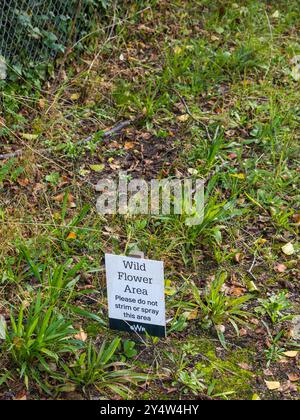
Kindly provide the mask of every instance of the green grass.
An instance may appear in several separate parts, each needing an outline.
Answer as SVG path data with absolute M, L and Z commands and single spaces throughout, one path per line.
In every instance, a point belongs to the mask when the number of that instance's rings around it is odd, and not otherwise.
M 298 38 L 299 6 L 297 0 L 269 2 L 255 0 L 235 1 L 129 1 L 125 11 L 121 4 L 117 11 L 114 40 L 98 37 L 101 49 L 69 60 L 64 73 L 50 79 L 44 87 L 21 80 L 1 85 L 0 141 L 6 152 L 22 148 L 25 156 L 0 163 L 0 316 L 0 328 L 5 330 L 6 340 L 0 339 L 0 398 L 6 398 L 8 388 L 14 395 L 24 383 L 29 398 L 68 398 L 69 393 L 77 392 L 89 400 L 95 394 L 110 398 L 191 398 L 199 394 L 221 399 L 277 398 L 298 399 L 296 391 L 269 392 L 264 383 L 266 366 L 273 371 L 273 379 L 286 384 L 286 373 L 296 368 L 295 358 L 279 364 L 285 351 L 299 349 L 299 343 L 290 336 L 290 318 L 299 313 L 297 282 L 299 274 L 299 162 L 299 81 L 294 80 L 292 58 L 300 54 Z M 115 174 L 133 152 L 126 148 L 126 141 L 146 145 L 150 138 L 154 153 L 145 164 L 160 178 L 191 174 L 207 179 L 204 221 L 199 226 L 186 226 L 184 216 L 101 216 L 96 214 L 95 178 L 103 175 L 91 171 L 91 165 L 101 165 L 105 173 Z M 168 336 L 166 340 L 144 339 L 110 331 L 107 326 L 107 304 L 103 253 L 125 254 L 137 247 L 150 258 L 164 260 L 166 269 Z M 104 129 L 125 118 L 133 119 L 125 138 L 121 136 L 106 142 L 100 137 Z M 166 168 L 163 153 L 156 154 L 156 145 L 169 149 L 171 144 L 177 154 Z M 296 252 L 289 257 L 282 252 L 282 245 L 292 242 Z M 91 134 L 94 140 L 87 146 L 77 144 Z M 148 385 L 144 396 L 138 386 L 144 383 Z

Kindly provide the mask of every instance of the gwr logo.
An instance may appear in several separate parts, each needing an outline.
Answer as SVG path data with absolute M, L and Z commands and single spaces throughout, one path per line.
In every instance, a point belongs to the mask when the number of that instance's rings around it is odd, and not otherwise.
M 133 331 L 137 332 L 141 332 L 141 333 L 146 331 L 144 327 L 142 325 L 136 324 L 135 325 L 131 325 L 130 328 Z

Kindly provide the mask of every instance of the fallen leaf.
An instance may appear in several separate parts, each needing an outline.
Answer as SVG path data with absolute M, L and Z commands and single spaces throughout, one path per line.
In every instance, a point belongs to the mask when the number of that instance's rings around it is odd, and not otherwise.
M 255 242 L 259 245 L 263 245 L 267 243 L 268 241 L 268 240 L 264 238 L 260 238 Z
M 109 165 L 112 170 L 118 170 L 122 167 L 121 166 L 118 162 L 114 163 L 110 163 Z
M 45 99 L 41 99 L 38 101 L 38 105 L 40 109 L 44 110 L 46 105 Z
M 135 143 L 131 142 L 126 142 L 124 146 L 125 150 L 130 150 L 134 148 L 135 147 Z
M 189 174 L 194 176 L 198 175 L 198 170 L 194 168 L 188 168 L 188 172 Z
M 237 174 L 233 174 L 229 175 L 233 178 L 236 178 L 240 180 L 245 180 L 246 178 L 245 174 L 244 173 L 241 173 Z
M 178 391 L 178 389 L 176 388 L 170 388 L 166 390 L 167 394 L 170 394 Z
M 95 172 L 101 172 L 105 169 L 105 165 L 103 164 L 98 164 L 96 165 L 90 165 L 91 170 L 93 170 Z
M 63 202 L 65 197 L 65 193 L 61 193 L 63 194 L 60 194 L 54 198 L 54 201 L 60 203 L 62 203 Z M 68 199 L 68 203 L 70 204 L 74 202 L 74 198 L 72 194 L 70 193 L 69 192 Z
M 291 334 L 292 338 L 296 340 L 300 340 L 300 316 L 298 315 L 299 316 L 295 316 L 292 322 L 293 324 L 292 331 L 291 329 Z
M 61 393 L 62 392 L 70 393 L 75 391 L 76 390 L 76 386 L 75 384 L 67 383 L 67 384 L 62 386 L 60 389 Z
M 17 181 L 20 186 L 23 187 L 27 187 L 29 184 L 29 179 L 27 178 L 23 179 L 18 179 L 18 181 Z
M 176 55 L 180 55 L 182 52 L 183 50 L 184 49 L 179 46 L 176 46 L 174 49 L 175 56 Z
M 294 245 L 291 243 L 289 243 L 285 245 L 282 248 L 282 252 L 286 255 L 290 256 L 294 254 L 295 252 Z
M 275 267 L 275 271 L 277 271 L 279 273 L 284 273 L 287 269 L 287 267 L 283 264 L 279 264 Z
M 86 175 L 90 174 L 90 171 L 83 168 L 82 167 L 79 171 L 79 175 L 83 177 L 88 176 Z
M 182 122 L 183 123 L 188 121 L 190 117 L 188 114 L 184 114 L 182 115 L 177 117 L 177 120 L 178 122 Z
M 281 385 L 280 382 L 274 381 L 265 381 L 266 385 L 269 390 L 276 390 L 280 389 Z
M 170 280 L 166 280 L 165 283 L 165 294 L 168 296 L 173 296 L 177 291 L 178 290 L 174 287 L 172 287 L 172 281 Z
M 228 156 L 229 159 L 233 160 L 237 158 L 239 156 L 235 153 L 230 153 Z
M 235 262 L 239 263 L 241 262 L 243 258 L 243 254 L 242 253 L 238 253 L 236 254 L 235 254 L 234 258 Z
M 30 141 L 36 140 L 39 136 L 35 134 L 25 133 L 20 133 L 20 136 L 24 139 Z
M 216 325 L 215 328 L 217 332 L 224 334 L 226 331 L 226 327 L 223 325 Z
M 278 18 L 280 17 L 280 14 L 279 10 L 276 10 L 272 15 L 272 17 L 277 19 Z
M 26 391 L 20 391 L 20 393 L 19 391 L 14 399 L 15 400 L 27 400 L 27 395 Z
M 71 95 L 70 98 L 72 101 L 76 101 L 80 98 L 80 94 L 79 93 L 75 93 Z
M 86 341 L 88 336 L 87 335 L 82 328 L 81 328 L 78 334 L 75 335 L 75 338 L 80 341 L 84 342 Z
M 249 364 L 245 363 L 239 363 L 238 366 L 242 369 L 247 371 L 251 371 L 252 369 L 252 368 Z
M 248 331 L 244 328 L 241 328 L 240 331 L 240 336 L 242 337 L 246 337 L 248 335 Z
M 294 214 L 293 216 L 294 222 L 295 220 L 296 225 L 300 225 L 300 214 Z
M 67 238 L 67 239 L 72 240 L 73 240 L 77 238 L 77 234 L 73 232 L 69 233 L 69 234 Z
M 296 358 L 299 352 L 297 351 L 286 351 L 288 352 L 284 352 L 283 355 L 289 358 Z
M 300 376 L 294 373 L 290 373 L 289 375 L 288 373 L 288 379 L 292 382 L 298 382 L 300 380 Z
M 240 297 L 244 295 L 246 291 L 244 288 L 240 287 L 232 287 L 230 290 L 230 294 L 233 296 Z
M 198 309 L 196 309 L 193 311 L 188 313 L 187 318 L 189 320 L 194 320 L 198 318 Z
M 294 392 L 295 388 L 296 388 L 297 391 L 297 387 L 289 381 L 285 381 L 287 382 L 283 383 L 280 390 L 281 390 L 281 392 L 285 393 L 290 392 Z
M 255 292 L 259 292 L 259 288 L 257 286 L 254 282 L 255 281 L 250 281 L 248 287 L 248 291 L 253 293 Z

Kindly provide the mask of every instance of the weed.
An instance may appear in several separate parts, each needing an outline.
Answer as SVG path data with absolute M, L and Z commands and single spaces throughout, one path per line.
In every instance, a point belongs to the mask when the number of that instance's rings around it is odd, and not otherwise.
M 205 384 L 201 381 L 203 380 L 202 376 L 200 372 L 196 370 L 190 372 L 186 370 L 181 370 L 178 374 L 176 382 L 173 382 L 172 385 L 176 385 L 177 382 L 185 395 L 191 391 L 195 395 L 199 395 L 199 393 L 203 392 L 206 388 Z
M 259 299 L 258 301 L 260 305 L 256 309 L 257 313 L 263 316 L 268 315 L 268 316 L 273 324 L 279 324 L 286 321 L 290 320 L 294 317 L 290 314 L 286 314 L 286 312 L 291 310 L 292 306 L 287 296 L 287 292 L 280 292 L 279 294 L 273 295 L 267 299 Z
M 267 361 L 267 365 L 268 369 L 271 365 L 271 364 L 277 362 L 282 356 L 283 358 L 283 353 L 285 352 L 285 348 L 281 346 L 280 342 L 285 333 L 284 331 L 280 331 L 274 338 L 271 333 L 268 330 L 268 332 L 270 339 L 270 343 L 269 347 L 265 352 L 266 357 Z
M 49 391 L 48 387 L 44 385 L 40 379 L 39 374 L 42 368 L 47 372 L 52 372 L 48 361 L 58 362 L 62 354 L 67 353 L 73 353 L 82 347 L 82 343 L 74 338 L 77 331 L 73 328 L 71 322 L 66 320 L 48 300 L 42 302 L 42 294 L 39 290 L 33 301 L 28 306 L 26 302 L 23 302 L 17 316 L 12 312 L 10 317 L 11 323 L 11 328 L 8 328 L 6 339 L 7 350 L 13 360 L 19 368 L 20 377 L 24 379 L 27 389 L 29 385 L 29 378 L 33 377 L 45 391 Z
M 245 305 L 252 297 L 248 295 L 238 298 L 228 297 L 222 289 L 226 281 L 227 277 L 227 273 L 220 273 L 208 286 L 204 292 L 203 297 L 194 283 L 191 283 L 193 297 L 197 306 L 199 307 L 202 316 L 201 325 L 205 328 L 215 327 L 218 336 L 223 346 L 226 347 L 223 324 L 229 321 L 238 335 L 239 335 L 238 323 L 245 323 L 245 320 L 249 317 L 250 313 L 244 310 Z
M 115 338 L 108 346 L 105 341 L 98 351 L 92 343 L 88 343 L 88 349 L 76 357 L 76 361 L 71 365 L 63 363 L 61 365 L 66 375 L 68 381 L 84 388 L 94 385 L 98 391 L 104 392 L 105 390 L 109 390 L 121 396 L 122 398 L 127 399 L 130 394 L 130 389 L 128 385 L 136 385 L 139 381 L 146 380 L 146 375 L 138 374 L 131 370 L 125 369 L 124 363 L 118 362 L 116 354 L 121 342 L 120 338 Z M 65 378 L 61 377 L 61 381 L 65 384 Z

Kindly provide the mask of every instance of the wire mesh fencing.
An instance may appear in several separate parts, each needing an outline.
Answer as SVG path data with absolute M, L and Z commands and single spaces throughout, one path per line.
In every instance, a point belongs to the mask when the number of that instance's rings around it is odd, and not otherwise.
M 20 63 L 35 64 L 47 61 L 57 56 L 58 53 L 63 53 L 71 42 L 87 34 L 91 26 L 91 21 L 95 16 L 95 14 L 100 14 L 107 5 L 108 1 L 102 0 L 0 0 L 0 55 L 1 61 L 13 65 Z

